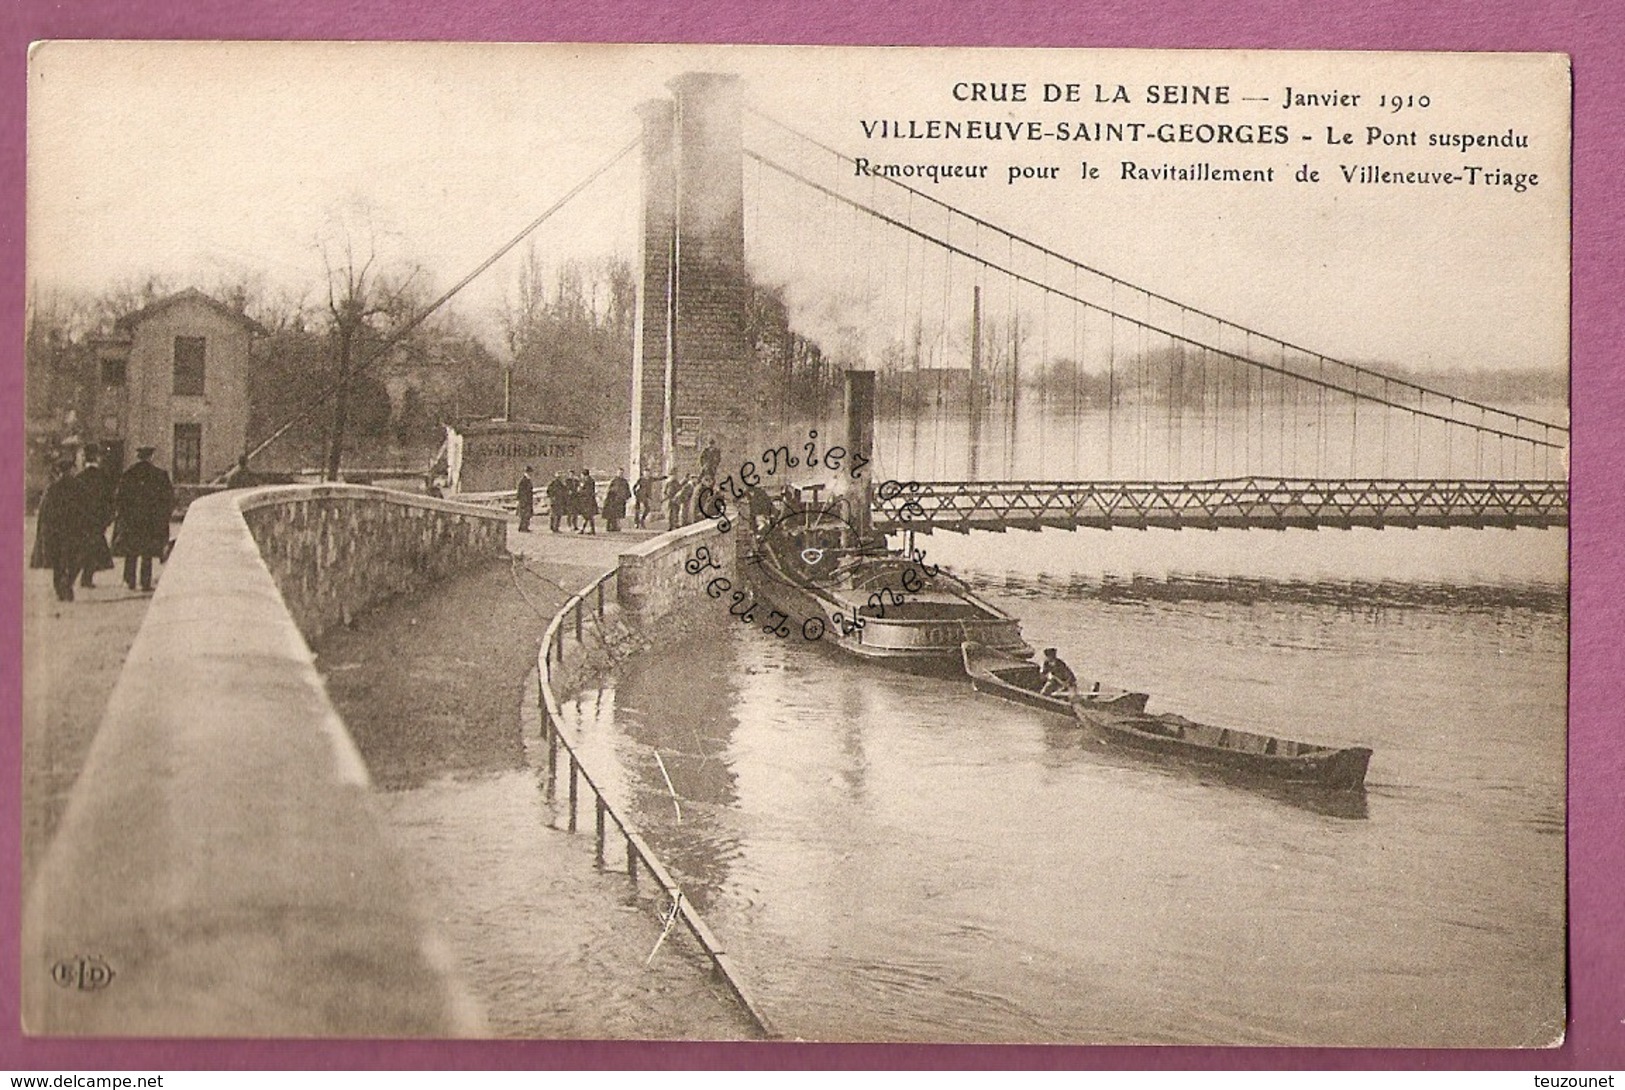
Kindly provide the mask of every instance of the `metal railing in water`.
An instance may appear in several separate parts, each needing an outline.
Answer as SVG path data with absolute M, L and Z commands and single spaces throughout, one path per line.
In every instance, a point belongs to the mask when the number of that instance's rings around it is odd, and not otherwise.
M 708 956 L 721 979 L 762 1034 L 770 1039 L 779 1036 L 746 985 L 723 943 L 699 915 L 648 844 L 625 817 L 616 811 L 560 730 L 561 712 L 552 682 L 555 671 L 564 664 L 567 646 L 585 648 L 585 614 L 592 614 L 601 625 L 617 597 L 610 587 L 618 588 L 618 570 L 608 571 L 569 599 L 549 623 L 538 654 L 538 700 L 543 731 L 548 742 L 547 791 L 550 798 L 556 797 L 562 751 L 568 779 L 568 830 L 576 833 L 582 784 L 593 799 L 597 863 L 603 866 L 609 825 L 624 841 L 627 876 L 636 884 L 640 869 L 654 881 L 669 902 L 662 918 L 669 929 L 673 921 L 682 922 Z M 573 642 L 566 634 L 573 631 Z

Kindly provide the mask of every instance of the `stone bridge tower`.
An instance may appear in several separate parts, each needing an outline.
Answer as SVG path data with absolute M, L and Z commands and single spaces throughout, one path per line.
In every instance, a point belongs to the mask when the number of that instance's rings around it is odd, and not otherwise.
M 737 464 L 748 437 L 754 399 L 750 347 L 746 331 L 748 280 L 745 266 L 742 173 L 741 90 L 734 74 L 688 73 L 669 82 L 673 97 L 645 102 L 639 111 L 643 125 L 642 261 L 639 277 L 629 472 L 686 473 L 695 471 L 700 450 L 714 436 L 724 452 L 723 465 Z

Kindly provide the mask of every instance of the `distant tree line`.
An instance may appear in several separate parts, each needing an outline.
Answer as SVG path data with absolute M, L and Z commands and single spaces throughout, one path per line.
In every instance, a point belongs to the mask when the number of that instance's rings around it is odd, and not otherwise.
M 433 295 L 419 266 L 379 260 L 370 236 L 338 232 L 336 245 L 322 249 L 326 283 L 320 292 L 297 295 L 273 289 L 258 275 L 196 286 L 265 327 L 249 374 L 250 446 L 301 413 L 302 420 L 255 462 L 255 468 L 281 470 L 366 461 L 428 460 L 449 421 L 500 416 L 564 425 L 597 440 L 593 447 L 610 459 L 629 431 L 636 283 L 630 263 L 620 258 L 566 259 L 549 266 L 534 247 L 525 253 L 497 323 L 500 340 L 494 347 L 453 306 L 380 351 Z M 1128 401 L 1188 407 L 1222 404 L 1240 389 L 1279 388 L 1280 380 L 1243 364 L 1172 344 L 1117 356 L 1109 370 L 1093 359 L 1081 367 L 1065 353 L 1043 358 L 1034 342 L 1035 323 L 1014 316 L 990 316 L 981 324 L 977 403 L 990 408 L 1040 389 L 1051 403 L 1097 406 Z M 99 293 L 33 292 L 25 332 L 27 442 L 42 457 L 94 430 L 86 416 L 98 377 L 94 340 L 112 333 L 117 320 L 186 286 L 154 276 L 119 284 Z M 752 400 L 760 426 L 778 430 L 838 413 L 850 350 L 832 351 L 798 331 L 784 288 L 753 283 L 746 286 L 745 338 L 752 356 Z M 970 404 L 971 323 L 930 336 L 917 319 L 911 335 L 888 343 L 868 365 L 879 367 L 878 407 L 882 413 Z M 1547 368 L 1437 371 L 1374 363 L 1371 369 L 1458 397 L 1507 408 L 1563 401 L 1567 394 L 1567 374 Z M 334 397 L 312 412 L 313 401 L 341 384 L 348 390 L 339 406 Z M 1287 359 L 1299 373 L 1317 374 L 1315 361 Z M 1365 379 L 1360 391 L 1378 395 L 1381 381 Z
M 1544 366 L 1485 371 L 1413 368 L 1380 362 L 1359 364 L 1368 373 L 1357 377 L 1346 367 L 1295 354 L 1262 358 L 1260 367 L 1193 346 L 1174 343 L 1115 353 L 1110 362 L 1092 357 L 1081 363 L 1069 354 L 1040 355 L 1029 327 L 993 318 L 982 323 L 982 344 L 973 373 L 970 328 L 934 337 L 917 321 L 908 340 L 893 339 L 868 366 L 876 366 L 880 412 L 920 412 L 942 407 L 969 408 L 973 383 L 979 405 L 989 408 L 1010 404 L 1018 389 L 1024 402 L 1037 393 L 1055 405 L 1151 404 L 1184 409 L 1215 408 L 1250 398 L 1314 397 L 1314 384 L 1278 374 L 1276 368 L 1363 394 L 1413 405 L 1418 396 L 1376 376 L 1417 384 L 1442 394 L 1508 409 L 1565 401 L 1568 390 L 1567 373 Z M 850 362 L 822 353 L 816 345 L 793 333 L 780 295 L 757 289 L 752 318 L 766 324 L 768 332 L 757 331 L 758 363 L 780 374 L 761 381 L 785 386 L 787 404 L 806 413 L 838 404 L 842 389 L 841 373 Z
M 751 362 L 754 381 L 753 403 L 762 409 L 758 424 L 765 434 L 777 435 L 803 422 L 820 418 L 844 392 L 844 365 L 825 353 L 817 342 L 794 331 L 783 288 L 752 283 L 747 286 L 745 335 L 752 354 Z
M 509 409 L 513 418 L 556 423 L 591 434 L 625 435 L 629 420 L 634 295 L 631 270 L 625 262 L 567 263 L 551 278 L 534 262 L 521 280 L 521 306 L 507 308 L 501 322 L 508 363 L 454 310 L 438 314 L 378 357 L 395 330 L 428 299 L 427 287 L 400 276 L 390 283 L 388 305 L 370 298 L 365 283 L 339 289 L 331 301 L 273 295 L 252 282 L 216 284 L 202 290 L 260 323 L 269 333 L 254 344 L 248 382 L 250 446 L 295 417 L 303 418 L 254 461 L 255 469 L 282 470 L 325 466 L 333 454 L 336 394 L 315 406 L 321 396 L 344 386 L 343 462 L 428 458 L 442 439 L 444 423 L 502 415 L 510 372 Z M 113 334 L 117 320 L 184 287 L 154 277 L 97 294 L 35 293 L 26 324 L 26 419 L 30 445 L 48 453 L 95 436 L 88 412 L 99 375 L 94 341 Z
M 635 277 L 629 263 L 619 258 L 565 259 L 550 273 L 534 247 L 526 252 L 500 323 L 511 366 L 510 417 L 565 426 L 591 437 L 603 437 L 607 449 L 623 449 L 630 430 L 631 382 L 636 303 Z M 503 380 L 500 371 L 495 384 L 499 413 L 503 395 Z

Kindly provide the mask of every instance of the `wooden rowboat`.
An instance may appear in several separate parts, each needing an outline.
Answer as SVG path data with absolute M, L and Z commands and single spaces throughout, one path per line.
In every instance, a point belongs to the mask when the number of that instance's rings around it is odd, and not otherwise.
M 1078 693 L 1065 695 L 1047 695 L 1040 692 L 1042 684 L 1038 665 L 1029 659 L 1010 654 L 975 641 L 961 643 L 961 652 L 965 669 L 975 691 L 1071 717 L 1075 701 L 1100 712 L 1127 716 L 1143 713 L 1149 698 L 1147 694 L 1104 687 L 1099 683 L 1081 684 Z
M 1362 789 L 1372 750 L 1362 747 L 1331 747 L 1199 723 L 1175 714 L 1147 714 L 1148 695 L 1094 685 L 1069 697 L 1041 695 L 1037 663 L 968 641 L 961 646 L 965 668 L 976 691 L 1071 717 L 1096 731 L 1102 741 L 1212 768 L 1248 779 L 1345 791 Z
M 1104 741 L 1251 777 L 1292 784 L 1310 785 L 1339 790 L 1361 790 L 1373 750 L 1363 747 L 1332 747 L 1199 723 L 1174 714 L 1113 714 L 1076 702 L 1071 708 L 1078 721 L 1096 730 Z

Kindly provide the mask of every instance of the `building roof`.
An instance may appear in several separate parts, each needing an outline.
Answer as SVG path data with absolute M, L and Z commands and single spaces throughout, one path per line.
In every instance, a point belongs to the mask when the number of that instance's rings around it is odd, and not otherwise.
M 181 302 L 194 301 L 203 304 L 224 316 L 243 325 L 253 334 L 268 335 L 268 331 L 261 325 L 241 312 L 214 298 L 194 288 L 188 288 L 182 291 L 163 298 L 118 319 L 115 327 L 121 331 L 133 330 L 140 323 Z

